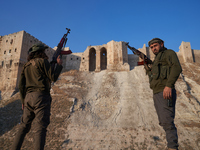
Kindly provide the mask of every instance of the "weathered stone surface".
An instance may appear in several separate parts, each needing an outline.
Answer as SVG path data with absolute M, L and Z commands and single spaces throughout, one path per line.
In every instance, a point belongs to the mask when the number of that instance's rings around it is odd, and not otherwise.
M 152 96 L 152 92 L 149 86 L 148 79 L 142 66 L 139 66 L 128 72 L 124 71 L 122 72 L 102 71 L 97 73 L 93 72 L 82 72 L 73 70 L 62 73 L 59 79 L 52 88 L 51 92 L 53 99 L 51 113 L 51 122 L 48 128 L 45 150 L 54 149 L 61 149 L 65 150 L 72 149 L 114 149 L 112 150 L 121 149 L 150 150 L 160 150 L 166 148 L 165 134 L 162 128 L 158 125 L 158 121 L 153 104 Z M 199 79 L 200 68 L 194 64 L 182 64 L 183 72 L 176 84 L 177 93 L 178 95 L 177 99 L 175 123 L 178 129 L 180 150 L 198 150 L 200 143 L 200 120 L 199 116 L 200 104 L 200 77 Z M 0 111 L 1 115 L 0 120 L 1 125 L 0 149 L 9 149 L 10 146 L 16 133 L 21 114 L 20 105 L 17 103 L 14 107 L 14 96 L 12 100 L 0 101 L 1 106 Z M 23 149 L 33 149 L 32 143 L 34 131 L 34 127 L 27 135 L 23 145 Z
M 87 96 L 77 102 L 73 107 L 77 107 L 70 117 L 70 123 L 67 130 L 65 141 L 69 141 L 62 145 L 62 149 L 67 149 L 71 148 L 80 149 L 139 149 L 164 149 L 166 146 L 165 134 L 162 128 L 158 124 L 157 116 L 153 105 L 152 92 L 148 85 L 148 79 L 144 71 L 143 67 L 135 67 L 135 69 L 129 72 L 110 72 L 104 71 L 94 74 L 93 78 L 90 78 L 91 82 L 91 86 Z M 199 96 L 200 85 L 193 81 L 187 78 L 180 77 L 176 85 L 178 93 L 177 104 L 177 109 L 175 122 L 178 129 L 180 149 L 185 149 L 189 145 L 192 149 L 197 150 L 200 143 L 199 138 L 200 134 L 199 103 Z M 188 91 L 188 83 L 194 86 L 190 91 Z M 192 93 L 189 100 L 186 96 L 188 92 Z
M 0 36 L 0 81 L 1 79 L 0 86 L 0 99 L 5 99 L 10 98 L 13 92 L 17 92 L 18 91 L 18 87 L 19 79 L 23 66 L 27 61 L 28 51 L 33 44 L 40 43 L 42 42 L 40 41 L 28 33 L 24 31 L 20 31 L 15 33 L 3 36 Z M 55 51 L 51 48 L 47 48 L 49 49 L 46 49 L 46 53 L 48 56 L 50 60 L 54 52 Z M 11 92 L 10 96 L 7 94 Z

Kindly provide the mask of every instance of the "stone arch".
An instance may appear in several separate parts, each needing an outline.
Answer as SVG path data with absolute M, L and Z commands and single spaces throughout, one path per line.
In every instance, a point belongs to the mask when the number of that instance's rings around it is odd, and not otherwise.
M 101 70 L 103 70 L 107 69 L 107 49 L 104 47 L 103 46 L 100 50 L 100 66 Z
M 89 71 L 95 71 L 96 67 L 96 50 L 93 48 L 92 47 L 89 51 Z

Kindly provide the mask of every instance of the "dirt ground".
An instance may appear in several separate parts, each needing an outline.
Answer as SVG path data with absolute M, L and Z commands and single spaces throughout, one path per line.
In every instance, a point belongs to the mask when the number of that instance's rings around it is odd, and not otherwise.
M 96 149 L 151 150 L 161 150 L 167 147 L 163 130 L 159 127 L 156 114 L 153 108 L 152 95 L 151 91 L 148 87 L 148 80 L 145 76 L 144 71 L 142 67 L 138 67 L 129 72 L 111 72 L 103 71 L 98 73 L 90 72 L 81 72 L 73 70 L 62 73 L 57 82 L 52 87 L 51 93 L 52 97 L 51 118 L 51 122 L 48 128 L 46 140 L 45 150 L 56 150 L 85 149 L 89 150 Z M 176 86 L 178 95 L 177 102 L 177 112 L 175 121 L 180 139 L 180 150 L 199 150 L 200 144 L 200 75 L 200 67 L 192 64 L 182 64 L 183 72 L 177 82 Z M 22 113 L 19 92 L 11 98 L 0 101 L 0 150 L 9 150 L 17 131 Z M 33 149 L 34 125 L 33 121 L 33 128 L 27 135 L 22 146 L 22 150 L 28 150 Z

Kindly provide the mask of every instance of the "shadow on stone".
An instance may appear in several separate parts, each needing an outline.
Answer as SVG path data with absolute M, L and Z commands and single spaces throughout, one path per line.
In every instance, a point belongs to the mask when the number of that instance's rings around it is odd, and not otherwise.
M 160 140 L 159 136 L 153 136 L 154 141 L 156 142 Z
M 17 100 L 16 100 L 8 104 L 4 107 L 0 108 L 0 136 L 7 132 L 8 131 L 9 131 L 15 126 L 19 123 L 20 123 L 20 119 L 22 114 L 21 103 L 19 99 Z

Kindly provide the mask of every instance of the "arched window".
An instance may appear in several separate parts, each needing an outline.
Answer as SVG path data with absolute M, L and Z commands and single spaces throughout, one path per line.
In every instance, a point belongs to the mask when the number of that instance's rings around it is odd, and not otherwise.
M 89 51 L 89 71 L 95 71 L 96 67 L 96 50 L 93 48 L 92 47 Z
M 104 48 L 101 48 L 100 53 L 100 64 L 101 70 L 103 70 L 107 69 L 107 52 L 106 48 L 102 47 Z

